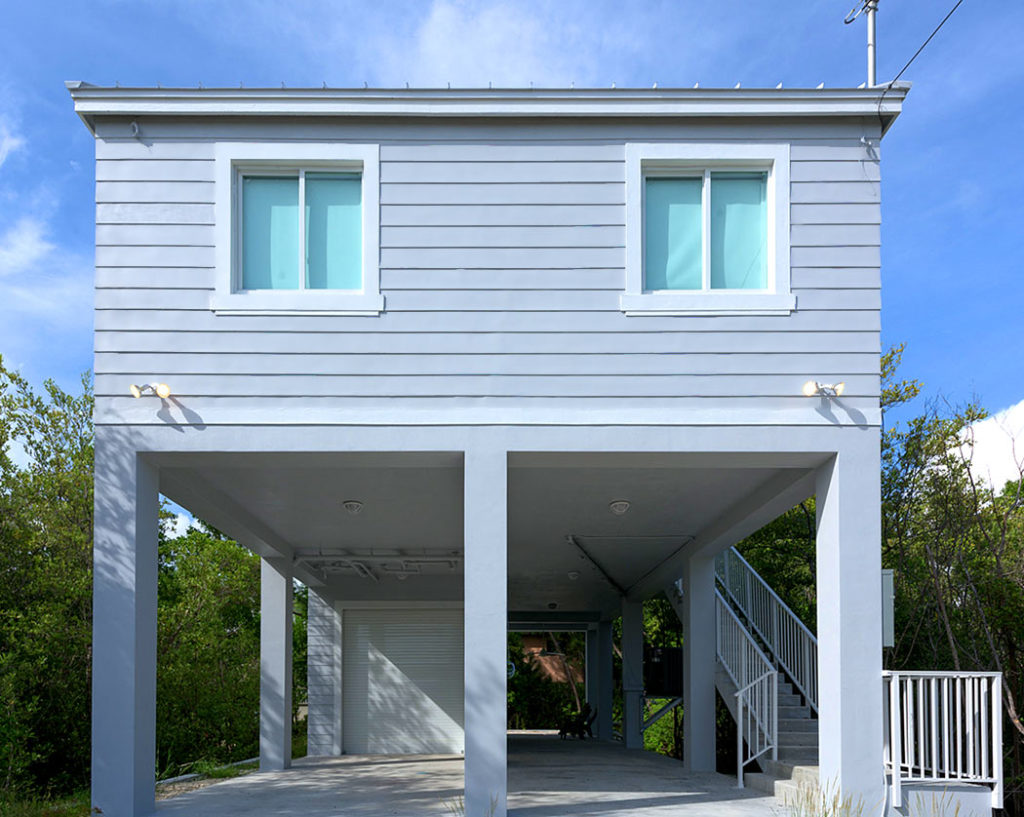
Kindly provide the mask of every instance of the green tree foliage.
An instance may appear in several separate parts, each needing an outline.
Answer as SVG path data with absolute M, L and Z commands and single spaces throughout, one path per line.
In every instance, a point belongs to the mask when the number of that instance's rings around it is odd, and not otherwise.
M 654 598 L 644 602 L 643 613 L 644 645 L 648 647 L 682 647 L 682 625 L 676 612 L 664 594 L 660 594 Z M 678 706 L 651 726 L 644 733 L 644 749 L 679 759 L 683 758 L 683 732 L 682 707 Z M 657 699 L 648 702 L 644 717 L 648 717 L 668 701 L 664 699 Z
M 936 401 L 906 423 L 894 424 L 884 435 L 882 480 L 883 520 L 882 564 L 894 568 L 896 592 L 896 645 L 886 660 L 893 669 L 950 669 L 970 671 L 1002 671 L 1008 805 L 1013 814 L 1024 812 L 1024 726 L 1019 708 L 1024 692 L 1024 477 L 996 487 L 979 480 L 971 467 L 973 444 L 971 427 L 986 414 L 976 402 L 955 408 Z M 914 396 L 920 390 L 917 384 L 904 382 L 898 397 Z
M 508 716 L 507 721 L 509 729 L 558 729 L 566 715 L 577 712 L 576 697 L 584 698 L 584 689 L 578 688 L 575 696 L 568 683 L 556 681 L 545 674 L 533 656 L 524 652 L 522 634 L 509 632 L 507 650 L 508 660 L 515 668 L 515 673 L 507 683 Z M 582 672 L 585 662 L 585 633 L 559 633 L 556 640 L 549 636 L 547 648 L 551 653 L 560 653 L 564 658 L 566 672 Z
M 49 380 L 38 393 L 17 373 L 5 368 L 0 358 L 0 812 L 17 796 L 57 796 L 86 788 L 89 782 L 93 492 L 93 402 L 90 377 L 84 375 L 80 393 L 70 394 Z M 203 526 L 175 539 L 160 535 L 158 586 L 157 751 L 158 771 L 173 773 L 197 761 L 226 762 L 256 755 L 258 740 L 259 638 L 259 558 L 211 528 Z M 294 638 L 296 708 L 305 698 L 306 594 L 301 586 L 296 592 Z
M 91 613 L 92 471 L 93 456 L 92 397 L 89 378 L 83 376 L 81 394 L 70 395 L 48 379 L 38 395 L 20 375 L 7 369 L 0 358 L 0 494 L 0 791 L 26 788 L 55 793 L 73 790 L 87 784 L 90 729 L 89 720 Z M 8 454 L 8 443 L 19 445 L 29 463 L 19 468 Z
M 260 558 L 211 528 L 203 526 L 174 539 L 161 536 L 159 549 L 157 695 L 157 746 L 158 770 L 169 775 L 179 774 L 197 760 L 228 763 L 254 756 L 258 751 Z
M 881 441 L 882 565 L 894 569 L 896 646 L 884 656 L 889 669 L 1003 671 L 1008 808 L 1014 813 L 1024 813 L 1024 729 L 1020 708 L 1024 693 L 1024 482 L 1018 479 L 997 487 L 979 481 L 971 468 L 973 425 L 986 416 L 977 402 L 955 407 L 936 399 L 914 414 L 906 406 L 921 394 L 921 383 L 897 377 L 904 347 L 897 346 L 882 356 L 882 405 L 885 424 Z M 814 626 L 815 529 L 813 500 L 795 508 L 741 543 L 741 550 L 754 567 L 813 630 Z M 910 418 L 898 423 L 891 419 L 896 409 Z

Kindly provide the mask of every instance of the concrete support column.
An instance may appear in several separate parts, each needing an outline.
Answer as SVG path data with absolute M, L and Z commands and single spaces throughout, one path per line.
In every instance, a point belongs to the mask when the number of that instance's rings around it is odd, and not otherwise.
M 341 642 L 341 617 L 332 604 L 311 589 L 308 594 L 309 602 L 307 626 L 307 664 L 308 714 L 307 718 L 308 746 L 307 753 L 311 756 L 340 756 L 342 752 L 341 710 L 342 681 Z
M 598 713 L 595 723 L 595 735 L 598 739 L 613 740 L 613 720 L 612 716 L 614 683 L 613 650 L 613 630 L 611 621 L 599 621 L 596 633 L 597 652 L 596 657 L 596 673 L 599 679 L 599 691 L 596 706 Z
M 622 600 L 622 655 L 623 677 L 623 719 L 622 728 L 624 745 L 628 749 L 643 749 L 642 725 L 643 667 L 643 614 L 642 601 Z
M 471 450 L 465 452 L 464 489 L 464 576 L 465 790 L 465 810 L 467 815 L 489 815 L 505 817 L 507 789 L 507 695 L 507 456 L 504 450 Z
M 136 817 L 154 812 L 157 596 L 158 472 L 109 429 L 97 428 L 95 444 L 92 737 L 92 807 L 108 817 Z
M 293 592 L 291 566 L 284 559 L 261 559 L 260 713 L 260 771 L 271 771 L 289 768 L 291 764 L 292 704 L 292 634 Z
M 715 695 L 716 645 L 714 580 L 714 557 L 694 556 L 685 563 L 683 573 L 683 670 L 684 766 L 689 771 L 716 771 L 716 706 Z
M 884 795 L 881 748 L 883 731 L 881 684 L 882 663 L 881 624 L 879 435 L 877 429 L 850 430 L 841 450 L 830 462 L 820 467 L 817 477 L 817 592 L 819 715 L 819 762 L 821 782 L 866 803 L 880 803 Z

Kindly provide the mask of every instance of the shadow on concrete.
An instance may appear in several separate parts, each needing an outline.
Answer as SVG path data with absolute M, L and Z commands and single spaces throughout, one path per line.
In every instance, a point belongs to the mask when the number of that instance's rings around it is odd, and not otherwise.
M 595 741 L 562 741 L 554 734 L 509 735 L 509 814 L 513 817 L 560 817 L 564 815 L 599 815 L 603 817 L 703 817 L 709 814 L 724 817 L 776 817 L 778 810 L 773 799 L 748 790 L 736 790 L 734 778 L 713 774 L 686 774 L 678 761 L 641 751 L 627 751 L 618 743 Z M 338 758 L 303 758 L 288 771 L 256 774 L 228 781 L 158 803 L 158 816 L 202 814 L 206 817 L 300 817 L 425 817 L 450 814 L 449 805 L 462 795 L 463 760 L 456 756 L 345 756 Z

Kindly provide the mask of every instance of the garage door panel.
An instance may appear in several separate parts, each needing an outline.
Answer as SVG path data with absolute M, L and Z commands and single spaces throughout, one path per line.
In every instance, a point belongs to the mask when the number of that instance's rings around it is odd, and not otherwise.
M 419 610 L 351 610 L 344 613 L 343 720 L 344 747 L 348 754 L 391 754 L 458 753 L 463 751 L 463 623 L 461 610 Z

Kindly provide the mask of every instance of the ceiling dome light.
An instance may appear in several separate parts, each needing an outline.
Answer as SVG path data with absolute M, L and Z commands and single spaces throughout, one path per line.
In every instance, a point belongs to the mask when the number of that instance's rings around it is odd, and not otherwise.
M 350 515 L 354 516 L 359 515 L 362 511 L 364 507 L 364 503 L 358 500 L 346 500 L 341 503 L 343 507 Z
M 621 516 L 625 514 L 630 508 L 632 504 L 627 500 L 622 499 L 618 500 L 615 500 L 609 503 L 609 509 L 614 515 Z
M 581 574 L 577 571 L 573 570 L 574 571 L 569 571 L 567 575 L 570 580 L 574 581 L 579 579 Z

